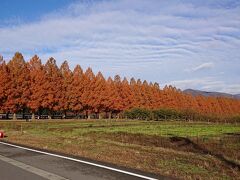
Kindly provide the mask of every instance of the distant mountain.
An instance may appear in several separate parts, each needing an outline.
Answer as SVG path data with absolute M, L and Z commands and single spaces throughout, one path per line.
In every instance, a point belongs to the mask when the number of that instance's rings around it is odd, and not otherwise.
M 194 96 L 200 95 L 208 97 L 226 97 L 231 98 L 240 99 L 240 94 L 236 94 L 236 95 L 226 93 L 218 92 L 213 92 L 203 91 L 191 89 L 187 89 L 182 92 L 190 94 Z
M 233 96 L 237 97 L 236 98 L 240 99 L 240 94 L 237 94 Z

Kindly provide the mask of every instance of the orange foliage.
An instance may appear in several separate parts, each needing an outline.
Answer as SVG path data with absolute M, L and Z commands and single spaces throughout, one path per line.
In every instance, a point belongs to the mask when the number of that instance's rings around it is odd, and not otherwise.
M 18 111 L 23 111 L 27 109 L 34 113 L 40 109 L 45 108 L 51 111 L 65 112 L 69 110 L 77 113 L 84 112 L 88 115 L 90 113 L 94 113 L 98 114 L 102 112 L 119 114 L 121 112 L 136 107 L 150 109 L 169 108 L 179 110 L 189 110 L 197 112 L 204 115 L 217 115 L 228 116 L 240 114 L 240 100 L 230 98 L 218 97 L 206 97 L 200 96 L 194 97 L 190 95 L 186 94 L 172 86 L 165 86 L 162 90 L 157 83 L 150 83 L 132 78 L 129 83 L 125 77 L 122 81 L 118 74 L 112 79 L 105 80 L 101 72 L 95 75 L 90 67 L 84 73 L 79 64 L 71 71 L 66 60 L 59 69 L 54 58 L 50 58 L 44 66 L 38 57 L 34 56 L 29 62 L 25 62 L 21 53 L 16 53 L 12 60 L 7 63 L 0 58 L 0 111 L 14 113 Z

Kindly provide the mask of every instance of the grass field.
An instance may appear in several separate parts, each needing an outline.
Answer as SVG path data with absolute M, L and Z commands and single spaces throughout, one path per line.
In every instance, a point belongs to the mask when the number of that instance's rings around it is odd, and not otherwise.
M 0 122 L 0 129 L 3 129 L 7 135 L 6 140 L 13 142 L 35 147 L 42 148 L 93 159 L 133 168 L 157 174 L 185 179 L 237 179 L 240 175 L 240 124 L 212 124 L 196 122 L 188 122 L 164 121 L 160 122 L 152 121 L 145 121 L 103 120 L 99 121 L 89 120 L 53 120 L 51 121 L 25 122 Z

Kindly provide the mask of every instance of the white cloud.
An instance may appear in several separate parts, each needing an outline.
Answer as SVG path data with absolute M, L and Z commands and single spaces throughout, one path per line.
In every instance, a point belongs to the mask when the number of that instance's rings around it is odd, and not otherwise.
M 173 81 L 167 83 L 167 84 L 171 84 L 176 86 L 182 89 L 186 89 L 191 87 L 192 88 L 197 88 L 198 86 L 205 87 L 204 89 L 207 89 L 211 87 L 216 86 L 223 85 L 223 82 L 221 81 L 217 81 L 215 80 L 211 77 L 204 77 L 206 78 L 201 78 L 189 79 Z
M 233 77 L 233 85 L 239 77 L 234 71 L 226 71 L 218 67 L 232 69 L 240 68 L 240 64 L 232 63 L 240 59 L 239 46 L 240 48 L 240 6 L 233 6 L 230 8 L 223 8 L 226 6 L 213 6 L 212 4 L 187 1 L 178 4 L 176 1 L 151 0 L 147 1 L 141 0 L 120 0 L 118 1 L 102 1 L 91 3 L 91 1 L 86 3 L 79 1 L 60 11 L 44 15 L 40 21 L 13 26 L 0 27 L 0 54 L 9 59 L 17 51 L 21 51 L 28 59 L 35 54 L 39 54 L 44 61 L 51 56 L 55 57 L 59 63 L 68 58 L 70 65 L 80 64 L 84 67 L 91 66 L 97 71 L 104 70 L 104 74 L 111 75 L 115 74 L 116 67 L 123 77 L 128 71 L 132 75 L 144 74 L 142 76 L 148 80 L 165 81 L 170 76 L 174 76 L 170 79 L 184 79 L 187 73 L 183 71 L 179 72 L 179 67 L 190 67 L 191 72 L 193 72 L 211 68 L 215 71 L 223 71 Z M 201 88 L 205 83 L 196 84 L 196 88 Z M 151 73 L 146 73 L 145 67 L 152 69 Z M 227 81 L 219 76 L 219 81 Z M 224 62 L 228 61 L 227 66 Z M 217 67 L 213 66 L 217 63 Z
M 230 84 L 220 80 L 218 80 L 214 77 L 202 77 L 204 78 L 189 79 L 174 81 L 169 82 L 166 84 L 171 84 L 183 90 L 187 89 L 189 88 L 202 90 L 207 91 L 211 91 L 224 92 L 234 94 L 238 94 L 240 91 L 240 84 Z
M 234 94 L 239 94 L 240 90 L 240 84 L 232 84 L 230 85 L 225 86 L 222 88 L 222 92 L 228 92 Z
M 200 70 L 212 68 L 212 67 L 215 65 L 211 62 L 207 63 L 204 63 L 192 69 L 194 71 L 199 71 Z
M 204 63 L 192 68 L 184 70 L 187 72 L 192 72 L 190 73 L 203 70 L 210 69 L 214 67 L 214 63 L 210 62 L 206 63 Z

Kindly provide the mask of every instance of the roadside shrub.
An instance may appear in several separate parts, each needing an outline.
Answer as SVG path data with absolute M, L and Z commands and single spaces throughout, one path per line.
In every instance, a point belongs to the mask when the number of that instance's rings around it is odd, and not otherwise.
M 138 108 L 133 108 L 133 109 L 126 111 L 125 110 L 124 116 L 130 119 L 136 119 L 147 120 L 151 119 L 151 111 L 146 109 Z
M 240 123 L 240 115 L 236 115 L 230 118 L 232 119 L 230 120 L 231 122 Z
M 206 115 L 205 114 L 201 114 L 190 109 L 181 110 L 168 109 L 164 108 L 152 110 L 150 110 L 142 108 L 134 108 L 129 110 L 128 110 L 123 113 L 123 117 L 130 119 L 149 120 L 178 120 L 195 121 L 214 122 L 236 123 L 240 123 L 240 115 L 231 116 L 227 117 L 219 116 L 214 114 L 210 114 Z
M 154 110 L 152 111 L 153 115 L 153 119 L 156 120 L 171 119 L 179 119 L 181 118 L 181 114 L 177 111 L 172 109 L 157 109 L 159 110 Z
M 180 119 L 189 120 L 195 120 L 200 118 L 199 114 L 191 109 L 184 109 L 186 110 L 182 110 L 180 117 Z
M 171 109 L 167 109 L 149 110 L 141 108 L 134 108 L 130 110 L 124 112 L 124 116 L 129 119 L 135 119 L 148 120 L 152 119 L 153 120 L 158 120 L 175 119 L 180 119 L 182 118 L 182 114 L 179 112 L 175 110 Z

